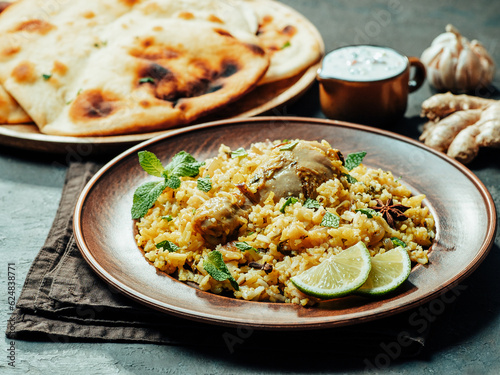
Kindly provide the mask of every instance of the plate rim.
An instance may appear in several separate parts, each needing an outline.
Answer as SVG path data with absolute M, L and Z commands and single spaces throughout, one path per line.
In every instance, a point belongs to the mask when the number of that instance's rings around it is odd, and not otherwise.
M 84 187 L 75 204 L 73 219 L 73 231 L 76 243 L 83 257 L 100 278 L 133 300 L 155 310 L 186 319 L 230 327 L 250 327 L 263 330 L 318 329 L 328 327 L 345 326 L 379 319 L 402 312 L 423 304 L 433 299 L 437 296 L 453 288 L 475 271 L 486 257 L 493 246 L 496 232 L 497 220 L 495 204 L 490 193 L 484 184 L 470 169 L 447 155 L 409 137 L 384 129 L 342 121 L 306 117 L 286 116 L 260 116 L 258 117 L 218 120 L 175 130 L 144 141 L 119 154 L 99 169 Z M 352 319 L 339 322 L 325 322 L 324 317 L 320 317 L 318 322 L 312 322 L 284 324 L 253 322 L 232 321 L 218 319 L 211 314 L 195 313 L 185 308 L 168 307 L 141 293 L 134 293 L 133 288 L 119 281 L 105 269 L 99 263 L 93 256 L 90 249 L 86 245 L 82 231 L 81 215 L 84 202 L 94 186 L 105 173 L 126 157 L 150 145 L 181 134 L 195 132 L 199 130 L 251 122 L 256 123 L 277 122 L 279 121 L 301 123 L 310 123 L 319 125 L 343 127 L 376 134 L 406 142 L 432 153 L 450 164 L 457 169 L 473 184 L 483 199 L 486 209 L 488 224 L 485 235 L 477 254 L 460 272 L 455 274 L 450 282 L 444 285 L 438 285 L 424 297 L 398 307 L 396 312 L 388 310 L 369 315 L 353 314 Z M 237 300 L 244 303 L 267 303 L 265 302 L 243 301 Z M 284 305 L 281 303 L 271 303 L 269 304 Z

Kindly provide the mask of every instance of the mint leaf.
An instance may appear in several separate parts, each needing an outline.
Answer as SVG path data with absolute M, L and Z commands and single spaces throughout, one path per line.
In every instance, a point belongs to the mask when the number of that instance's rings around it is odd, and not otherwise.
M 282 151 L 290 151 L 294 149 L 295 147 L 299 142 L 297 139 L 296 141 L 289 143 L 283 146 L 278 150 Z
M 298 199 L 294 197 L 289 197 L 285 202 L 280 209 L 280 212 L 285 213 L 285 209 L 287 206 L 295 203 L 298 202 Z
M 149 182 L 141 186 L 135 191 L 133 199 L 133 205 L 131 210 L 133 219 L 137 219 L 145 215 L 154 204 L 165 188 L 168 187 L 172 189 L 176 189 L 180 187 L 181 181 L 179 177 L 184 176 L 194 177 L 199 174 L 199 169 L 204 163 L 197 162 L 194 157 L 184 151 L 180 152 L 173 157 L 171 162 L 164 168 L 158 158 L 152 153 L 148 151 L 142 151 L 138 153 L 140 165 L 147 173 L 157 177 L 165 178 L 159 182 Z
M 197 188 L 202 191 L 207 192 L 209 192 L 212 188 L 212 184 L 210 178 L 211 177 L 204 177 L 202 178 L 198 178 L 197 183 Z
M 166 186 L 174 190 L 179 188 L 181 184 L 181 180 L 176 176 L 171 176 L 170 178 L 166 179 L 165 178 L 165 182 Z
M 231 284 L 235 290 L 239 290 L 239 286 L 234 278 L 231 274 L 223 260 L 222 252 L 215 250 L 209 253 L 205 258 L 203 263 L 203 267 L 208 273 L 211 277 L 218 281 L 222 281 L 229 280 Z
M 134 193 L 133 199 L 133 203 L 131 211 L 132 217 L 134 219 L 138 219 L 144 216 L 153 205 L 166 187 L 166 183 L 163 181 L 155 182 L 148 182 L 138 187 Z
M 336 215 L 329 212 L 326 212 L 324 216 L 320 225 L 326 227 L 338 228 L 340 223 L 340 217 Z
M 166 250 L 169 252 L 175 252 L 179 250 L 180 249 L 177 245 L 170 241 L 166 240 L 164 240 L 155 245 L 157 249 L 160 249 Z
M 364 214 L 369 218 L 373 218 L 373 216 L 377 215 L 377 211 L 373 210 L 375 209 L 368 208 L 364 208 L 362 209 L 356 209 L 356 212 L 360 212 Z
M 247 251 L 252 250 L 257 251 L 256 249 L 245 242 L 235 242 L 234 244 L 239 250 L 243 251 Z
M 317 201 L 313 199 L 309 198 L 304 202 L 303 207 L 311 209 L 317 209 L 321 207 L 321 204 Z
M 344 175 L 347 179 L 348 182 L 352 184 L 357 183 L 358 181 L 357 179 L 352 176 L 348 174 L 344 174 Z
M 237 157 L 242 158 L 248 156 L 248 154 L 246 150 L 242 147 L 241 147 L 236 150 L 231 152 L 231 158 L 235 158 Z
M 344 165 L 349 171 L 360 165 L 362 162 L 367 153 L 363 151 L 364 152 L 352 153 L 346 156 Z
M 158 177 L 162 177 L 162 172 L 163 174 L 164 168 L 161 162 L 154 153 L 147 151 L 138 151 L 139 162 L 142 168 L 149 174 Z
M 174 156 L 169 164 L 165 168 L 165 172 L 168 177 L 173 176 L 181 177 L 182 176 L 190 177 L 194 177 L 199 174 L 199 169 L 205 162 L 197 162 L 195 158 L 191 155 L 185 151 L 181 151 Z
M 146 77 L 139 79 L 139 83 L 155 83 L 155 80 L 151 77 Z
M 406 243 L 396 237 L 392 237 L 390 238 L 392 242 L 396 247 L 398 246 L 405 247 L 407 246 Z

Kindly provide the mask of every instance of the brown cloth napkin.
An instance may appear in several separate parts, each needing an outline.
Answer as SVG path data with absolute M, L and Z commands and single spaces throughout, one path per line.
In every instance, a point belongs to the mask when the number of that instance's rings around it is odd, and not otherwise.
M 383 360 L 402 358 L 418 354 L 423 349 L 431 324 L 415 324 L 416 310 L 375 321 L 346 327 L 307 331 L 259 331 L 244 327 L 227 328 L 178 318 L 143 306 L 120 294 L 97 276 L 82 257 L 75 243 L 72 231 L 72 214 L 77 197 L 87 182 L 100 166 L 91 162 L 81 163 L 73 163 L 69 166 L 59 208 L 46 242 L 35 259 L 29 271 L 15 310 L 10 317 L 6 334 L 10 339 L 64 342 L 76 341 L 81 342 L 140 342 L 179 345 L 203 345 L 232 353 L 247 347 L 253 351 L 290 349 L 289 345 L 283 346 L 276 343 L 299 343 L 300 351 L 326 351 L 340 356 L 345 355 Z

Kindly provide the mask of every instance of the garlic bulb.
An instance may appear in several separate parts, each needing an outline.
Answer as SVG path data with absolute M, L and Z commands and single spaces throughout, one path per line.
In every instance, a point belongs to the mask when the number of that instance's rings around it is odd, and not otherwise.
M 441 34 L 434 39 L 430 47 L 425 50 L 421 57 L 421 61 L 426 65 L 428 78 L 431 84 L 438 90 L 448 90 L 454 92 L 464 92 L 479 88 L 488 86 L 493 80 L 495 71 L 495 64 L 491 56 L 479 41 L 475 40 L 470 41 L 461 35 L 457 29 L 451 25 L 447 25 L 445 33 Z

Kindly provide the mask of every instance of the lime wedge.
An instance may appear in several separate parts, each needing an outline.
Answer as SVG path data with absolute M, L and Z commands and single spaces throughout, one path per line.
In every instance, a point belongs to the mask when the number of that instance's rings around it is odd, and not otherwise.
M 372 267 L 368 279 L 357 291 L 356 293 L 372 295 L 382 295 L 390 292 L 394 290 L 404 282 L 409 276 L 411 269 L 411 260 L 406 250 L 402 247 L 398 247 L 386 252 L 375 256 L 372 259 Z
M 371 255 L 363 242 L 360 242 L 355 245 L 343 251 L 339 254 L 331 257 L 325 260 L 319 264 L 290 279 L 293 284 L 300 290 L 306 294 L 325 299 L 339 297 L 350 293 L 364 284 L 368 277 L 371 267 Z

